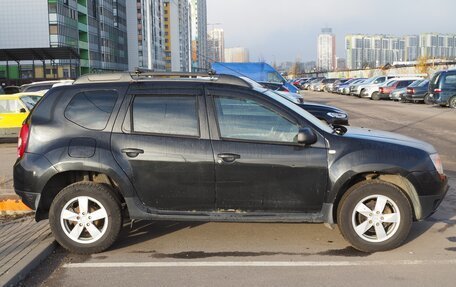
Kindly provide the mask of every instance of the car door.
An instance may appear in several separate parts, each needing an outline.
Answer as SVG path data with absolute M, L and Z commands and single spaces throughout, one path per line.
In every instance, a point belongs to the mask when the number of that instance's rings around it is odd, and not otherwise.
M 3 96 L 0 100 L 0 128 L 20 128 L 22 125 L 22 123 L 27 116 L 28 112 L 26 108 L 22 102 L 17 98 L 7 96 Z
M 133 87 L 125 102 L 124 114 L 120 121 L 121 129 L 114 132 L 112 136 L 112 151 L 119 164 L 130 178 L 135 188 L 139 198 L 146 206 L 161 210 L 189 211 L 198 210 L 213 210 L 215 206 L 215 182 L 213 153 L 208 133 L 206 110 L 201 87 L 176 88 L 177 83 L 173 85 L 159 84 L 153 85 L 149 88 L 142 86 L 137 88 Z
M 304 127 L 294 115 L 266 99 L 262 93 L 217 89 L 209 89 L 208 94 L 210 126 L 215 161 L 216 185 L 216 206 L 218 210 L 245 211 L 312 212 L 320 210 L 326 189 L 328 176 L 327 167 L 327 152 L 324 140 L 320 135 L 316 144 L 309 146 L 304 146 L 296 144 L 296 136 L 300 128 Z

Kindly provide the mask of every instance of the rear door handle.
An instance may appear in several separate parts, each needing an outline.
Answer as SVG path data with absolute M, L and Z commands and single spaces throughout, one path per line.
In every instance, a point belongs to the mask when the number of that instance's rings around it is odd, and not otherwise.
M 128 157 L 133 158 L 137 157 L 140 154 L 144 154 L 144 150 L 140 149 L 132 148 L 124 148 L 126 149 L 122 149 L 121 152 L 126 154 Z
M 231 163 L 242 157 L 238 154 L 226 153 L 221 153 L 223 154 L 219 154 L 216 156 L 220 159 L 217 161 L 220 163 L 224 162 L 229 163 Z

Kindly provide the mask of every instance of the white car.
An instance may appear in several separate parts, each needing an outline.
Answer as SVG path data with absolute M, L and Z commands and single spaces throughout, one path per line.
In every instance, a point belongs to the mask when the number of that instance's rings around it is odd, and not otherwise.
M 382 75 L 384 76 L 376 76 L 369 79 L 359 85 L 353 86 L 350 91 L 350 94 L 355 96 L 362 97 L 362 95 L 365 91 L 367 89 L 371 87 L 377 87 L 385 83 L 389 80 L 394 78 L 397 76 L 386 76 Z

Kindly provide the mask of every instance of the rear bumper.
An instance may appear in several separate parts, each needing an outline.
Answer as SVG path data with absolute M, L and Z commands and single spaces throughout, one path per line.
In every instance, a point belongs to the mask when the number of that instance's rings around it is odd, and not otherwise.
M 404 97 L 407 100 L 416 100 L 414 101 L 420 100 L 424 100 L 424 94 L 412 94 L 414 95 L 409 94 L 405 94 Z
M 20 129 L 19 127 L 14 127 L 16 128 L 0 128 L 0 138 L 12 138 L 17 139 Z
M 379 93 L 378 96 L 380 99 L 388 99 L 389 101 L 390 97 L 390 94 Z

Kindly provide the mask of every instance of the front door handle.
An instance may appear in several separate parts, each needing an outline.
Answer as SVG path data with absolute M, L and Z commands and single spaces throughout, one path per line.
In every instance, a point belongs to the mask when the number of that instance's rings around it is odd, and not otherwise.
M 126 154 L 128 157 L 133 158 L 137 157 L 140 154 L 144 154 L 144 150 L 140 149 L 132 148 L 124 148 L 126 149 L 122 149 L 121 152 Z
M 219 154 L 216 156 L 220 159 L 217 161 L 220 163 L 224 162 L 229 163 L 231 163 L 242 157 L 238 154 L 226 153 L 221 153 L 223 154 Z

